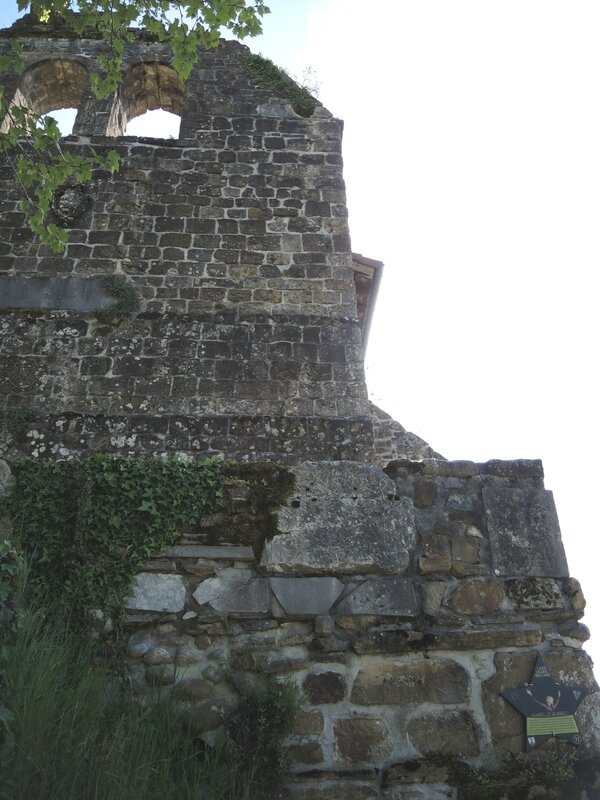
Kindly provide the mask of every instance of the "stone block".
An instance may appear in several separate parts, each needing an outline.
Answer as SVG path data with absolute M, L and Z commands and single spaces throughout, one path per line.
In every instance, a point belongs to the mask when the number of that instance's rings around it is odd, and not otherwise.
M 323 463 L 305 462 L 295 467 L 296 490 L 279 513 L 279 534 L 265 545 L 261 563 L 271 571 L 292 573 L 300 571 L 313 573 L 334 572 L 341 574 L 374 571 L 386 573 L 401 573 L 408 567 L 415 540 L 415 529 L 412 503 L 409 498 L 397 498 L 395 483 L 378 467 L 348 461 Z
M 445 704 L 466 702 L 469 696 L 470 682 L 469 676 L 462 666 L 448 659 L 419 659 L 410 661 L 384 662 L 363 667 L 359 672 L 352 687 L 351 702 L 361 705 L 407 705 L 425 703 Z
M 386 727 L 382 720 L 377 719 L 353 717 L 345 719 L 339 719 L 335 721 L 333 726 L 336 750 L 341 760 L 352 763 L 362 763 L 382 760 L 390 754 L 391 748 Z
M 247 546 L 223 546 L 177 545 L 169 548 L 166 554 L 172 557 L 206 559 L 214 559 L 212 560 L 225 559 L 239 561 L 254 561 L 254 554 L 252 548 Z
M 269 610 L 269 597 L 267 579 L 258 578 L 251 570 L 241 569 L 227 569 L 200 583 L 193 595 L 194 599 L 200 605 L 207 603 L 219 614 L 243 617 L 247 616 L 266 615 Z
M 497 580 L 473 578 L 462 581 L 452 593 L 446 602 L 448 608 L 460 614 L 471 615 L 493 614 L 501 610 L 504 594 L 502 586 Z
M 185 605 L 186 593 L 182 577 L 178 575 L 159 573 L 141 573 L 136 576 L 133 593 L 125 602 L 125 607 L 130 610 L 156 611 L 167 612 L 177 612 L 182 611 Z
M 344 586 L 336 577 L 279 578 L 273 577 L 269 579 L 270 587 L 287 615 L 293 616 L 326 615 L 329 610 L 342 591 Z
M 552 494 L 542 489 L 529 489 L 509 488 L 488 477 L 483 489 L 483 497 L 487 518 L 493 568 L 498 576 L 568 577 L 568 569 Z
M 336 614 L 343 615 L 371 614 L 384 616 L 407 617 L 411 618 L 417 616 L 419 612 L 418 604 L 412 580 L 400 578 L 382 578 L 365 581 L 339 603 L 336 609 Z
M 438 755 L 451 756 L 455 758 L 472 757 L 479 754 L 479 730 L 471 714 L 465 711 L 454 710 L 422 714 L 410 720 L 407 726 L 407 733 L 412 743 L 421 754 L 428 756 Z
M 86 277 L 70 275 L 65 277 L 49 276 L 28 277 L 17 275 L 0 275 L 0 304 L 2 308 L 27 309 L 31 308 L 68 310 L 86 312 L 108 309 L 116 304 L 117 300 L 103 285 L 99 277 Z
M 292 734 L 304 736 L 305 735 L 318 734 L 322 733 L 324 726 L 323 714 L 319 711 L 313 710 L 300 710 L 296 715 L 293 725 Z
M 310 703 L 316 705 L 341 702 L 345 697 L 347 690 L 347 685 L 344 676 L 338 672 L 332 671 L 325 671 L 323 672 L 315 672 L 309 673 L 305 679 L 303 685 L 303 690 Z

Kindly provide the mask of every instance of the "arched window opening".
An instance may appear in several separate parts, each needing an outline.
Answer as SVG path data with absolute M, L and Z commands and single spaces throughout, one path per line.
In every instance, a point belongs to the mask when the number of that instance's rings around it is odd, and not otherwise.
M 182 111 L 184 86 L 183 82 L 175 70 L 167 64 L 157 63 L 140 63 L 129 68 L 124 75 L 108 128 L 109 135 L 140 135 L 167 138 L 171 136 L 178 137 L 179 128 L 172 120 L 168 129 L 164 124 L 167 118 L 163 115 L 145 116 L 148 112 L 156 112 L 160 110 L 180 119 Z M 144 115 L 143 132 L 139 132 L 138 126 L 130 127 L 129 122 Z
M 171 139 L 178 139 L 181 120 L 180 116 L 161 109 L 156 109 L 144 113 L 131 120 L 127 125 L 125 132 L 125 136 L 147 137 Z
M 87 79 L 87 71 L 84 66 L 75 61 L 66 59 L 50 59 L 36 63 L 24 71 L 10 106 L 27 109 L 35 116 L 44 116 L 51 112 L 66 109 L 71 110 L 69 115 L 63 115 L 63 121 L 58 124 L 63 136 L 71 132 L 76 114 L 80 104 Z M 10 108 L 0 130 L 7 131 L 11 126 Z M 69 116 L 73 118 L 70 124 L 66 121 Z M 53 115 L 57 120 L 59 115 Z
M 72 133 L 78 111 L 78 108 L 66 108 L 52 111 L 45 115 L 43 115 L 44 117 L 49 116 L 53 117 L 57 123 L 59 129 L 62 137 L 68 136 Z

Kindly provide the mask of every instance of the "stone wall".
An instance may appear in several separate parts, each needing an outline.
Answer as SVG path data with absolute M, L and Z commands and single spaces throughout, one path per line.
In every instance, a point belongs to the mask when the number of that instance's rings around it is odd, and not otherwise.
M 143 693 L 153 681 L 175 686 L 198 733 L 213 741 L 227 709 L 236 703 L 237 691 L 265 674 L 293 680 L 307 699 L 288 744 L 294 763 L 285 797 L 441 800 L 458 797 L 451 766 L 460 760 L 478 766 L 493 764 L 504 754 L 524 751 L 526 721 L 499 693 L 529 682 L 539 653 L 559 683 L 587 686 L 590 691 L 576 715 L 585 746 L 600 753 L 600 696 L 590 660 L 581 648 L 589 633 L 579 621 L 585 604 L 578 582 L 569 576 L 551 495 L 544 490 L 541 463 L 528 461 L 475 463 L 428 460 L 422 462 L 396 461 L 386 470 L 356 462 L 302 463 L 288 470 L 268 464 L 229 473 L 229 506 L 223 513 L 209 518 L 172 548 L 147 564 L 128 603 L 125 620 L 128 629 L 127 664 L 136 690 Z M 256 504 L 256 486 L 284 486 L 292 473 L 295 485 L 280 508 L 276 493 Z
M 179 450 L 198 453 L 226 449 L 229 454 L 314 458 L 372 458 L 373 445 L 365 382 L 341 158 L 342 123 L 319 104 L 311 117 L 300 117 L 286 100 L 252 83 L 241 62 L 248 48 L 231 41 L 203 54 L 186 84 L 178 85 L 167 46 L 139 39 L 126 46 L 123 87 L 111 99 L 96 101 L 88 86 L 101 43 L 95 39 L 77 40 L 47 26 L 16 26 L 0 33 L 0 54 L 17 38 L 25 51 L 24 76 L 4 75 L 8 96 L 41 112 L 68 104 L 79 107 L 74 133 L 62 145 L 75 153 L 118 151 L 122 168 L 114 176 L 99 169 L 84 187 L 67 187 L 56 196 L 54 220 L 68 229 L 70 240 L 64 256 L 50 252 L 25 226 L 12 173 L 6 162 L 0 170 L 0 412 L 25 406 L 37 423 L 7 445 L 6 454 L 79 453 L 110 447 L 135 452 Z M 123 137 L 127 118 L 157 106 L 181 113 L 181 134 L 175 141 Z

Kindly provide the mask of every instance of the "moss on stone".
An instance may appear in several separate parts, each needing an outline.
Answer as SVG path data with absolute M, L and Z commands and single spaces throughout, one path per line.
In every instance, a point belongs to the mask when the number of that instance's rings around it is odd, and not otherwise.
M 307 89 L 297 84 L 289 74 L 269 60 L 257 54 L 248 54 L 242 55 L 242 64 L 250 79 L 258 86 L 272 90 L 290 102 L 295 112 L 301 116 L 309 117 L 313 114 L 318 102 Z

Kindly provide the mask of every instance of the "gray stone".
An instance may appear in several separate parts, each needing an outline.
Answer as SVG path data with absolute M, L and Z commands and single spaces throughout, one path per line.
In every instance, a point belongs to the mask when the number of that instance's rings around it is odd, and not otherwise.
M 342 591 L 345 586 L 335 577 L 283 578 L 274 578 L 269 579 L 270 587 L 286 613 L 292 616 L 315 615 L 325 615 Z
M 167 556 L 187 558 L 226 559 L 240 561 L 250 561 L 254 560 L 254 554 L 252 548 L 247 546 L 209 546 L 187 545 L 177 545 L 167 549 Z
M 0 496 L 9 493 L 14 485 L 15 481 L 8 464 L 4 459 L 0 459 Z
M 269 607 L 269 597 L 267 579 L 257 578 L 251 570 L 225 569 L 216 576 L 203 581 L 192 595 L 199 605 L 207 603 L 216 611 L 221 614 L 229 614 L 242 617 L 268 613 Z
M 499 484 L 496 480 L 488 478 L 483 490 L 483 497 L 487 516 L 493 567 L 497 575 L 549 577 L 568 577 L 568 569 L 552 494 L 541 489 L 527 489 L 509 488 Z
M 283 572 L 308 571 L 318 573 L 335 571 L 339 574 L 363 572 L 369 570 L 390 573 L 403 572 L 408 566 L 415 541 L 415 527 L 411 499 L 404 497 L 398 498 L 394 482 L 377 466 L 347 462 L 322 463 L 305 462 L 295 468 L 296 490 L 279 513 L 279 534 L 266 544 L 261 563 L 272 571 Z
M 137 575 L 133 593 L 125 604 L 126 609 L 137 610 L 173 612 L 184 610 L 186 593 L 182 577 L 177 575 L 158 573 L 141 573 Z
M 96 277 L 69 276 L 65 277 L 28 277 L 16 275 L 0 275 L 0 307 L 5 308 L 37 308 L 71 310 L 84 312 L 107 309 L 115 305 L 115 298 L 103 287 L 100 279 Z
M 371 614 L 387 616 L 414 617 L 420 612 L 412 581 L 408 579 L 397 578 L 383 579 L 377 579 L 367 580 L 341 601 L 335 609 L 337 615 Z

